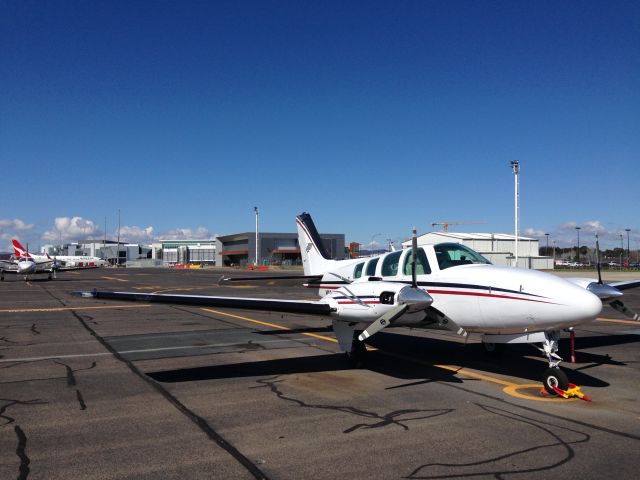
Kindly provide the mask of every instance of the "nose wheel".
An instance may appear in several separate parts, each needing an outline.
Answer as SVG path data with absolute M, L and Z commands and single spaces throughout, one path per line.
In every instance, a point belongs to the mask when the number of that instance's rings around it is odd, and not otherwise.
M 544 372 L 543 379 L 543 385 L 546 391 L 552 395 L 557 395 L 556 388 L 565 391 L 569 385 L 568 376 L 558 367 L 562 359 L 557 353 L 560 335 L 560 331 L 551 331 L 545 333 L 545 340 L 539 349 L 547 358 L 550 367 Z
M 545 371 L 543 377 L 543 384 L 546 391 L 551 395 L 558 395 L 554 387 L 564 391 L 568 389 L 569 384 L 567 375 L 558 367 L 553 367 L 555 368 L 550 368 Z

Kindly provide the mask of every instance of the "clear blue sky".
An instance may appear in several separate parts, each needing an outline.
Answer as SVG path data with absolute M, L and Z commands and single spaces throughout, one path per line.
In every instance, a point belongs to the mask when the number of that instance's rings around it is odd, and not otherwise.
M 294 231 L 294 216 L 304 210 L 312 213 L 321 232 L 344 232 L 350 242 L 406 238 L 414 224 L 423 233 L 437 220 L 479 220 L 487 224 L 457 227 L 458 231 L 513 232 L 513 175 L 508 163 L 515 158 L 521 161 L 521 232 L 551 233 L 561 244 L 575 244 L 574 223 L 583 226 L 582 244 L 592 242 L 592 231 L 599 230 L 604 240 L 615 246 L 621 229 L 631 228 L 631 249 L 640 243 L 640 4 L 636 1 L 501 1 L 391 1 L 385 2 L 207 1 L 0 1 L 0 162 L 4 173 L 0 219 L 1 251 L 12 234 L 24 239 L 83 236 L 67 226 L 85 225 L 83 233 L 101 235 L 106 215 L 110 237 L 116 229 L 118 207 L 132 237 L 148 226 L 147 236 L 172 235 L 179 228 L 218 235 L 254 229 L 253 206 L 259 206 L 263 231 Z M 81 217 L 65 224 L 64 217 Z

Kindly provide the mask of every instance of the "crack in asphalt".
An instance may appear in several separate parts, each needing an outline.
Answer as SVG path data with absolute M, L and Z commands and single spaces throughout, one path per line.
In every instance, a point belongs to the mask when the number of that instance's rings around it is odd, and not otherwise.
M 59 365 L 64 366 L 66 370 L 67 380 L 67 386 L 73 386 L 77 385 L 77 381 L 74 373 L 77 372 L 89 370 L 95 368 L 97 364 L 96 361 L 92 362 L 91 366 L 86 368 L 76 369 L 75 370 L 65 363 L 57 360 L 53 360 L 53 362 Z
M 9 402 L 0 406 L 0 418 L 7 420 L 2 426 L 15 422 L 15 418 L 12 417 L 6 414 L 7 409 L 16 405 L 39 405 L 48 404 L 49 402 L 38 399 L 23 401 L 19 400 L 11 399 L 0 398 L 0 402 Z
M 31 327 L 31 331 L 35 334 L 41 334 L 41 332 L 36 329 L 36 323 L 33 323 Z
M 259 480 L 268 480 L 267 475 L 258 468 L 250 459 L 245 456 L 234 446 L 214 430 L 205 419 L 188 408 L 167 390 L 162 385 L 143 373 L 133 362 L 125 358 L 115 349 L 101 336 L 89 326 L 87 322 L 75 310 L 69 310 L 72 314 L 89 333 L 106 349 L 118 360 L 126 365 L 130 370 L 133 373 L 149 385 L 160 394 L 180 412 L 195 424 L 211 440 L 228 453 L 254 477 Z
M 20 459 L 19 473 L 18 480 L 26 480 L 30 472 L 29 463 L 30 465 L 30 460 L 26 453 L 26 446 L 27 440 L 26 436 L 24 432 L 19 425 L 14 426 L 14 430 L 18 438 L 18 445 L 16 451 L 16 453 Z
M 394 425 L 402 427 L 405 431 L 410 429 L 404 422 L 428 419 L 451 413 L 455 409 L 407 409 L 392 411 L 385 414 L 380 414 L 350 406 L 331 405 L 307 403 L 302 400 L 286 395 L 278 388 L 276 384 L 284 380 L 278 380 L 279 376 L 269 378 L 256 381 L 261 385 L 250 388 L 268 388 L 280 399 L 294 403 L 301 407 L 306 408 L 329 410 L 336 411 L 380 421 L 373 423 L 362 423 L 356 424 L 344 430 L 343 433 L 350 433 L 359 429 L 368 429 L 381 428 L 390 425 Z M 398 418 L 404 415 L 411 415 L 418 414 L 417 416 L 402 418 Z
M 81 410 L 86 410 L 86 408 L 87 408 L 82 395 L 80 391 L 77 388 L 76 391 L 76 396 Z
M 463 463 L 431 463 L 422 465 L 415 469 L 405 478 L 410 479 L 428 479 L 459 478 L 492 475 L 499 480 L 504 478 L 503 476 L 509 474 L 540 472 L 553 469 L 573 460 L 576 455 L 572 445 L 589 442 L 591 438 L 589 434 L 577 430 L 538 420 L 493 406 L 473 403 L 478 407 L 487 412 L 515 422 L 523 423 L 547 434 L 552 438 L 550 442 L 521 449 L 499 455 L 488 459 Z M 534 453 L 544 449 L 553 449 L 557 447 L 564 451 L 564 457 L 546 465 L 530 468 L 518 469 L 516 457 Z M 492 463 L 498 464 L 492 470 L 490 465 L 488 469 L 466 473 L 451 470 L 457 469 L 486 466 Z M 579 438 L 569 441 L 563 439 L 557 431 L 559 430 L 575 434 Z M 438 468 L 437 467 L 449 469 L 443 474 L 425 474 L 425 470 Z M 545 460 L 551 457 L 550 453 L 542 453 L 538 452 L 536 458 Z M 507 458 L 514 467 L 510 469 L 504 468 Z

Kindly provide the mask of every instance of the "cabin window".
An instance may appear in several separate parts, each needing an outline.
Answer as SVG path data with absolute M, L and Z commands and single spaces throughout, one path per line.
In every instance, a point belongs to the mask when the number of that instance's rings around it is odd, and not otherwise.
M 417 248 L 416 273 L 417 275 L 430 274 L 431 272 L 430 266 L 428 260 L 424 251 L 422 248 Z M 413 252 L 410 250 L 406 256 L 404 262 L 403 273 L 406 275 L 412 275 L 412 262 Z
M 360 278 L 362 276 L 362 272 L 364 267 L 364 262 L 356 265 L 354 271 L 354 279 Z
M 374 258 L 369 261 L 367 265 L 365 274 L 368 276 L 374 276 L 375 274 L 376 267 L 379 260 L 379 258 Z
M 384 277 L 389 276 L 396 276 L 398 273 L 399 260 L 402 253 L 402 251 L 398 251 L 386 255 L 383 260 L 382 267 L 381 275 Z
M 434 246 L 439 267 L 442 270 L 452 267 L 468 264 L 490 264 L 492 263 L 476 252 L 463 245 L 454 243 L 443 243 Z

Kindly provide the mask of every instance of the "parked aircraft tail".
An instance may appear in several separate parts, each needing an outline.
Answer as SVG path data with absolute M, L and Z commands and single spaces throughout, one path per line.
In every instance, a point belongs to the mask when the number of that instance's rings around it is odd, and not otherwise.
M 328 271 L 331 265 L 335 263 L 330 257 L 322 241 L 313 221 L 308 213 L 304 212 L 296 217 L 298 236 L 305 275 L 315 275 L 322 274 Z
M 14 249 L 15 254 L 18 258 L 23 257 L 25 257 L 30 258 L 31 256 L 24 248 L 19 242 L 17 239 L 13 239 L 12 242 Z

